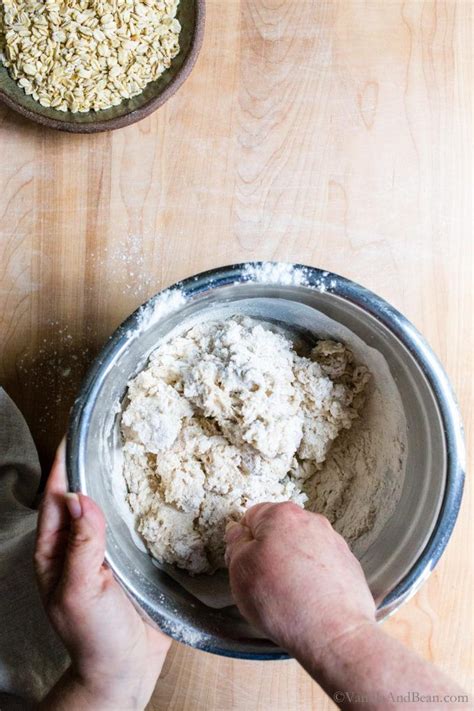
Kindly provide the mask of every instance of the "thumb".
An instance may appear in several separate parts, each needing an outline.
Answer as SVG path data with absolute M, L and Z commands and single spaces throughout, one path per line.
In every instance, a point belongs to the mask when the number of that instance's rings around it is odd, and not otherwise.
M 68 584 L 79 585 L 91 580 L 100 570 L 104 560 L 105 548 L 105 520 L 101 510 L 92 499 L 82 494 L 69 493 L 64 496 L 70 519 L 70 531 L 63 568 L 63 582 Z
M 249 527 L 241 522 L 230 521 L 226 527 L 224 539 L 226 544 L 225 557 L 225 564 L 229 567 L 232 559 L 236 552 L 245 544 L 253 540 L 253 537 Z

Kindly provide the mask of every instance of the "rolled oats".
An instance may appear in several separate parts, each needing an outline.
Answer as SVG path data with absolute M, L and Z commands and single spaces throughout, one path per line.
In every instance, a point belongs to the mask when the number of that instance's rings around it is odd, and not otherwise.
M 180 23 L 176 18 L 178 0 L 0 0 L 0 60 L 27 94 L 32 96 L 44 106 L 51 106 L 60 111 L 82 112 L 106 109 L 140 93 L 148 83 L 157 79 L 170 65 L 172 60 L 179 52 Z

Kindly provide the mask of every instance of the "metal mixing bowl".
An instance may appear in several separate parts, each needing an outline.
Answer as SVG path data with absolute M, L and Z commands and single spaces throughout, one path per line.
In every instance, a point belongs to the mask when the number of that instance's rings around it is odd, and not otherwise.
M 219 306 L 245 305 L 250 311 L 264 304 L 275 319 L 281 319 L 285 306 L 303 304 L 324 314 L 348 328 L 384 356 L 399 390 L 407 421 L 408 438 L 406 474 L 400 501 L 394 514 L 361 560 L 372 591 L 378 602 L 378 620 L 385 618 L 417 591 L 437 563 L 450 537 L 461 501 L 464 477 L 464 450 L 462 424 L 453 393 L 444 370 L 428 345 L 409 321 L 382 299 L 360 286 L 339 276 L 306 267 L 307 285 L 260 283 L 246 280 L 246 265 L 241 264 L 200 274 L 176 285 L 186 296 L 186 304 L 139 329 L 143 314 L 139 309 L 113 334 L 86 377 L 71 415 L 67 448 L 68 472 L 71 490 L 86 492 L 103 508 L 107 522 L 107 562 L 117 578 L 136 604 L 168 634 L 197 648 L 225 655 L 254 659 L 283 659 L 287 655 L 268 640 L 256 638 L 234 608 L 212 609 L 193 597 L 168 575 L 155 566 L 148 555 L 137 548 L 111 494 L 110 451 L 114 444 L 113 424 L 118 402 L 124 397 L 127 383 L 162 337 L 189 317 L 195 317 Z

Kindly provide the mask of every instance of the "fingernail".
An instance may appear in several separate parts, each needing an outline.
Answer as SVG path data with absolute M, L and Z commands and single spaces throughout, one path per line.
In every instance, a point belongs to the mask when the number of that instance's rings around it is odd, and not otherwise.
M 82 509 L 79 497 L 76 493 L 69 493 L 71 492 L 65 494 L 65 502 L 69 512 L 71 518 L 76 519 L 80 518 L 82 514 Z

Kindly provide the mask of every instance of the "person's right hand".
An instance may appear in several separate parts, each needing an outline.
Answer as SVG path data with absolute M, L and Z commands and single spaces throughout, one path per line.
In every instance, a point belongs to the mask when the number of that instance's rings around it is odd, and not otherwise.
M 375 624 L 375 605 L 360 565 L 344 540 L 333 528 L 325 517 L 304 510 L 293 503 L 286 502 L 277 504 L 263 503 L 250 508 L 240 522 L 228 524 L 226 535 L 226 556 L 233 596 L 242 614 L 283 648 L 298 657 L 304 657 L 308 650 L 322 654 L 337 640 L 358 633 L 363 626 Z

